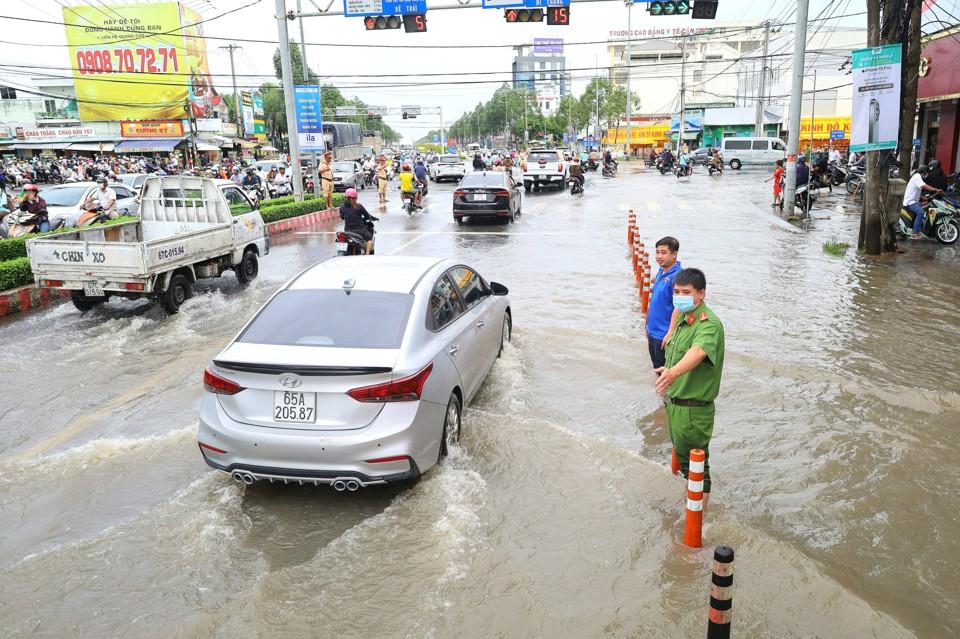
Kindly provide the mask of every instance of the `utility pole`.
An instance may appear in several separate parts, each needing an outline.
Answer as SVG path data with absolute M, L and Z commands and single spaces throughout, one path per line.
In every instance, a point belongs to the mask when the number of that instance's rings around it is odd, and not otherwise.
M 240 106 L 240 100 L 237 87 L 234 60 L 234 50 L 243 48 L 232 43 L 218 48 L 227 50 L 229 54 L 233 89 L 236 123 L 237 123 L 241 133 L 243 129 Z
M 596 112 L 595 142 L 599 143 L 602 139 L 602 135 L 600 133 L 600 110 L 599 87 L 599 76 L 597 56 L 595 54 L 595 90 Z
M 784 195 L 784 210 L 787 217 L 792 217 L 795 211 L 796 179 L 796 164 L 799 145 L 804 73 L 806 44 L 806 31 L 809 9 L 809 0 L 797 0 L 796 17 L 794 37 L 793 68 L 793 77 L 788 121 L 790 133 L 788 143 Z
M 304 31 L 304 22 L 302 18 L 298 20 L 299 24 L 303 84 L 310 84 L 310 77 L 309 68 L 306 55 L 306 49 Z M 320 181 L 318 173 L 318 160 L 316 152 L 310 152 L 310 169 L 314 192 L 314 196 L 319 199 L 322 194 Z M 297 9 L 298 15 L 301 11 L 301 0 L 297 0 Z
M 294 97 L 294 85 L 292 65 L 290 53 L 285 0 L 275 0 L 276 16 L 278 27 L 278 35 L 286 118 L 291 170 L 291 177 L 293 182 L 295 201 L 303 201 L 303 182 L 301 173 L 299 139 L 296 124 L 296 111 Z
M 625 148 L 628 158 L 632 156 L 631 149 L 631 119 L 632 113 L 631 80 L 632 70 L 631 72 L 632 56 L 631 44 L 632 34 L 632 7 L 635 0 L 624 0 L 627 9 L 628 17 L 628 21 L 626 52 L 626 66 L 627 70 L 626 87 L 626 141 Z
M 815 111 L 816 102 L 817 70 L 814 70 L 812 101 L 811 117 L 810 136 L 810 146 L 809 144 L 810 161 L 812 161 L 814 138 L 814 126 L 816 115 L 816 109 Z M 809 181 L 807 196 L 804 200 L 804 217 L 806 218 L 809 213 L 811 202 L 809 192 Z
M 680 104 L 678 146 L 677 148 L 678 156 L 683 147 L 683 141 L 685 125 L 685 66 L 686 56 L 685 52 L 686 42 L 686 35 L 681 35 L 681 75 L 680 98 Z
M 763 56 L 761 60 L 761 75 L 759 87 L 759 91 L 756 108 L 755 131 L 755 137 L 764 137 L 764 98 L 766 91 L 767 73 L 768 71 L 767 62 L 770 32 L 770 22 L 768 20 L 764 22 L 765 32 L 763 50 Z
M 443 150 L 446 148 L 444 132 L 444 123 L 442 110 L 442 106 L 438 108 L 439 112 L 440 126 L 440 130 L 439 135 L 441 150 L 440 152 L 443 153 Z

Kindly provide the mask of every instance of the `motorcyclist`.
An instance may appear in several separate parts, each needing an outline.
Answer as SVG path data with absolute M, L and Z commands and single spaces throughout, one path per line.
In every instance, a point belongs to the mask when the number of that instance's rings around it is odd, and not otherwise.
M 291 191 L 291 182 L 290 177 L 286 172 L 286 163 L 281 163 L 278 168 L 278 172 L 273 179 L 273 184 L 276 190 L 278 196 L 288 195 Z
M 418 185 L 418 191 L 420 191 L 422 200 L 422 194 L 426 192 L 428 180 L 428 173 L 426 168 L 422 159 L 418 160 L 414 168 L 414 173 L 417 179 Z
M 660 155 L 660 159 L 661 165 L 667 168 L 672 168 L 674 161 L 674 157 L 671 150 L 665 147 Z
M 795 183 L 797 187 L 808 184 L 809 180 L 809 168 L 806 163 L 806 155 L 800 154 L 797 159 L 796 170 L 796 181 Z
M 365 239 L 365 254 L 370 254 L 373 248 L 373 234 L 370 229 L 371 223 L 380 219 L 369 214 L 363 205 L 357 202 L 358 192 L 353 188 L 348 188 L 345 193 L 345 200 L 339 208 L 339 214 L 344 223 L 344 231 L 359 235 Z
M 38 187 L 35 184 L 29 183 L 24 185 L 24 195 L 18 200 L 18 208 L 21 213 L 28 213 L 38 218 L 37 229 L 40 232 L 46 232 L 50 230 L 50 224 L 47 215 L 47 206 L 45 200 L 40 196 Z
M 692 172 L 690 165 L 688 156 L 686 152 L 681 151 L 679 155 L 679 165 L 682 175 L 690 175 Z
M 577 182 L 581 191 L 583 191 L 585 181 L 583 168 L 578 158 L 574 157 L 571 161 L 569 168 L 569 173 L 570 179 Z
M 485 169 L 485 163 L 480 153 L 478 151 L 474 156 L 472 163 L 474 170 L 481 170 Z
M 115 207 L 117 200 L 116 192 L 108 186 L 108 181 L 107 177 L 100 176 L 97 180 L 98 187 L 84 203 L 81 207 L 87 211 L 101 211 L 115 214 Z
M 610 167 L 617 168 L 618 164 L 613 157 L 612 153 L 609 149 L 604 152 L 603 162 L 605 167 Z
M 717 170 L 721 172 L 723 171 L 723 159 L 718 148 L 714 148 L 712 151 L 711 160 L 713 167 Z
M 940 160 L 934 159 L 929 162 L 929 171 L 927 175 L 923 177 L 924 183 L 942 191 L 946 191 L 948 186 L 947 177 L 943 171 Z
M 828 176 L 829 166 L 829 158 L 826 152 L 820 152 L 817 156 L 814 164 L 812 170 L 819 179 L 820 183 L 826 185 L 832 194 L 832 186 L 831 181 Z
M 240 171 L 240 167 L 235 165 L 232 170 L 232 173 L 230 178 L 233 183 L 238 185 L 242 185 L 243 180 L 243 176 Z
M 255 188 L 260 190 L 262 185 L 262 180 L 253 167 L 251 166 L 246 168 L 246 173 L 242 180 L 241 185 L 244 188 Z
M 420 204 L 421 195 L 417 187 L 417 180 L 408 162 L 401 165 L 401 172 L 398 177 L 401 194 L 401 202 L 408 198 L 413 200 L 414 205 L 419 209 L 422 208 Z

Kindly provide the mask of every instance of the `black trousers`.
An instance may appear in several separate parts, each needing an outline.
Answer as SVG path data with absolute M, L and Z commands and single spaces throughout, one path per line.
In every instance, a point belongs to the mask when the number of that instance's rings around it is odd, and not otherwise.
M 655 338 L 648 335 L 648 348 L 652 364 L 655 369 L 665 366 L 665 352 L 661 345 L 662 341 L 662 338 Z

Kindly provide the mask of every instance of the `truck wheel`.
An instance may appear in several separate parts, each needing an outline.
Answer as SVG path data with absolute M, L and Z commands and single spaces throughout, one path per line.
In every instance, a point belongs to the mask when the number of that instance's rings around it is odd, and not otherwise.
M 101 304 L 107 301 L 107 297 L 88 297 L 75 292 L 71 294 L 71 300 L 76 309 L 83 313 L 88 311 Z
M 528 182 L 525 182 L 524 185 L 524 189 L 526 193 L 530 193 L 532 186 L 532 184 Z
M 249 249 L 245 251 L 240 263 L 234 267 L 235 272 L 238 282 L 242 285 L 246 285 L 257 277 L 259 269 L 258 260 L 256 253 Z
M 192 288 L 189 280 L 184 274 L 175 274 L 171 279 L 167 288 L 161 296 L 161 302 L 169 313 L 174 314 L 178 312 L 181 305 L 192 296 Z

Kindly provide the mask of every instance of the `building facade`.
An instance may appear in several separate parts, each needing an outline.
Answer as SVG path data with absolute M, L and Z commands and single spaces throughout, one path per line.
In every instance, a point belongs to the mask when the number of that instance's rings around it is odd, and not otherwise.
M 551 91 L 561 98 L 566 95 L 569 90 L 569 84 L 566 69 L 566 60 L 564 54 L 557 52 L 558 47 L 553 46 L 547 52 L 535 45 L 522 45 L 515 48 L 516 52 L 512 65 L 512 88 L 517 89 L 525 89 L 536 92 L 542 87 L 550 87 Z M 559 50 L 563 51 L 561 43 Z
M 933 159 L 939 159 L 948 174 L 960 170 L 960 159 L 958 155 L 958 140 L 960 132 L 960 74 L 955 73 L 960 60 L 960 44 L 957 39 L 960 28 L 954 28 L 934 34 L 925 39 L 921 54 L 918 87 L 918 125 L 916 137 L 920 140 L 918 163 L 928 163 Z

